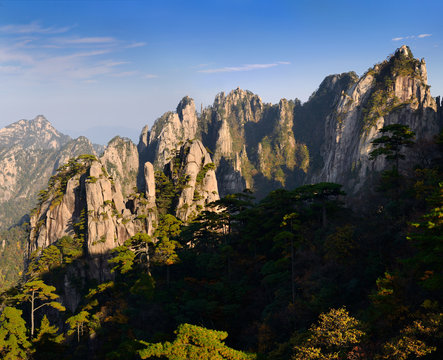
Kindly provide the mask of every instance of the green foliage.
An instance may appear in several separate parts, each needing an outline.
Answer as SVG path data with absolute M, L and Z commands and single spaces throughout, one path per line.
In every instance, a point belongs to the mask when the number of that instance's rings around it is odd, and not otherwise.
M 12 307 L 5 307 L 0 314 L 0 354 L 4 360 L 12 360 L 27 359 L 31 352 L 31 344 L 26 335 L 26 327 L 25 322 L 21 316 L 22 315 L 22 311 Z
M 404 76 L 412 78 L 420 77 L 419 68 L 420 62 L 412 56 L 412 52 L 408 49 L 409 55 L 405 55 L 400 52 L 396 52 L 389 60 L 377 65 L 378 70 L 372 69 L 368 72 L 375 76 L 375 82 L 374 89 L 363 111 L 364 117 L 363 131 L 367 132 L 375 125 L 378 118 L 384 116 L 402 105 L 399 100 L 393 96 L 394 84 L 396 76 Z
M 404 159 L 405 155 L 400 152 L 405 147 L 411 147 L 414 143 L 415 133 L 409 129 L 408 125 L 396 124 L 391 125 L 386 125 L 378 131 L 384 135 L 372 141 L 373 146 L 375 149 L 370 152 L 370 159 L 375 159 L 381 155 L 385 156 L 387 160 L 393 161 L 395 165 L 395 168 L 398 172 L 398 163 L 400 159 Z
M 175 249 L 181 246 L 174 238 L 177 238 L 181 231 L 182 222 L 171 215 L 168 214 L 161 217 L 158 225 L 154 232 L 154 236 L 157 240 L 155 244 L 154 261 L 159 264 L 167 265 L 171 265 L 175 263 L 180 260 L 179 259 Z
M 177 190 L 172 181 L 163 173 L 163 172 L 159 171 L 155 173 L 156 198 L 156 203 L 157 207 L 161 213 L 167 213 L 171 209 L 173 201 L 177 194 Z
M 45 306 L 51 307 L 59 311 L 65 311 L 65 307 L 59 302 L 53 301 L 60 297 L 55 293 L 56 288 L 50 285 L 45 284 L 42 280 L 36 279 L 32 279 L 24 283 L 20 294 L 17 295 L 16 298 L 19 302 L 29 302 L 30 306 L 31 324 L 31 337 L 33 337 L 35 328 L 34 322 L 35 318 L 35 312 Z
M 382 359 L 388 359 L 405 360 L 413 358 L 420 358 L 436 351 L 437 347 L 427 344 L 424 339 L 428 340 L 431 336 L 440 337 L 443 329 L 443 314 L 438 314 L 432 313 L 427 315 L 424 319 L 414 321 L 401 330 L 399 335 L 385 343 L 383 346 L 383 354 L 379 357 Z
M 24 258 L 23 254 L 25 253 L 27 239 L 29 235 L 29 228 L 28 224 L 24 224 L 21 226 L 16 226 L 12 227 L 7 230 L 0 231 L 0 292 L 17 283 L 20 276 L 22 276 L 24 272 Z
M 209 163 L 205 165 L 204 165 L 197 175 L 196 179 L 196 183 L 197 185 L 201 185 L 206 175 L 209 170 L 215 170 L 215 164 L 213 163 Z
M 85 334 L 87 325 L 91 320 L 90 317 L 90 313 L 85 310 L 82 310 L 77 314 L 70 317 L 66 320 L 66 323 L 70 328 L 67 333 L 69 335 L 76 333 L 77 337 L 77 342 L 80 342 L 80 338 Z
M 195 360 L 220 360 L 224 359 L 239 360 L 256 359 L 255 355 L 246 353 L 232 349 L 226 346 L 223 341 L 229 335 L 225 332 L 212 330 L 189 324 L 182 324 L 177 328 L 176 333 L 177 337 L 172 343 L 168 342 L 162 343 L 149 343 L 142 341 L 140 343 L 147 347 L 139 352 L 141 359 L 156 358 L 163 358 L 171 360 L 180 360 L 184 359 Z
M 62 344 L 64 340 L 63 334 L 58 334 L 59 330 L 55 325 L 51 325 L 46 315 L 43 316 L 40 327 L 37 332 L 36 336 L 33 340 L 35 351 L 34 359 L 39 360 L 37 359 L 47 360 L 54 359 L 54 360 L 58 359 L 65 353 L 66 349 Z
M 305 344 L 295 347 L 295 354 L 292 359 L 296 360 L 320 359 L 324 360 L 349 358 L 347 356 L 353 346 L 358 345 L 365 333 L 360 329 L 361 325 L 358 320 L 350 316 L 344 307 L 339 309 L 331 309 L 328 313 L 319 315 L 318 323 L 311 326 L 309 332 L 309 336 Z
M 83 240 L 78 238 L 73 238 L 69 236 L 64 236 L 56 242 L 56 246 L 59 248 L 63 258 L 63 262 L 66 264 L 70 264 L 76 259 L 83 255 Z
M 38 250 L 31 254 L 29 261 L 27 275 L 32 278 L 35 278 L 44 274 L 52 270 L 66 265 L 71 263 L 76 259 L 82 256 L 83 252 L 83 240 L 78 238 L 73 238 L 69 236 L 64 236 L 52 245 L 40 251 Z
M 127 240 L 126 240 L 124 244 L 112 250 L 114 257 L 109 260 L 110 265 L 115 264 L 112 270 L 124 274 L 132 270 L 135 262 L 145 268 L 148 274 L 150 274 L 151 259 L 154 243 L 150 236 L 144 233 L 138 233 Z
M 75 158 L 70 159 L 67 163 L 58 168 L 56 174 L 51 177 L 48 182 L 48 186 L 46 190 L 40 191 L 39 196 L 39 205 L 43 204 L 47 200 L 53 195 L 53 199 L 51 203 L 54 206 L 60 203 L 66 191 L 66 187 L 69 180 L 76 175 L 85 172 L 93 161 L 97 161 L 96 156 L 87 154 L 79 156 Z

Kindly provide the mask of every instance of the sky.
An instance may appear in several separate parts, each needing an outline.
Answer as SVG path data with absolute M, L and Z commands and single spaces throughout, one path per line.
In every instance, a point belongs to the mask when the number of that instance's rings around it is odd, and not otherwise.
M 127 0 L 68 0 L 47 1 L 33 0 L 0 0 L 0 128 L 21 119 L 32 119 L 42 114 L 59 130 L 73 137 L 85 135 L 95 142 L 104 144 L 115 135 L 130 137 L 136 142 L 143 125 L 151 124 L 165 112 L 174 110 L 182 97 L 189 96 L 194 99 L 198 110 L 213 103 L 215 95 L 221 91 L 228 92 L 238 87 L 257 93 L 264 102 L 276 103 L 282 98 L 307 100 L 327 75 L 351 71 L 361 75 L 370 67 L 383 60 L 403 44 L 408 45 L 415 56 L 426 60 L 432 96 L 443 95 L 443 1 L 392 0 L 388 1 L 236 0 L 175 1 Z

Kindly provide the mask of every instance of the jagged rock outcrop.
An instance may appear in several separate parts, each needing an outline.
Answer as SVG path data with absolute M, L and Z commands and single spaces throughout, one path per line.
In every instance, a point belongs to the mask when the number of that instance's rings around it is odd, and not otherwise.
M 41 193 L 39 204 L 31 219 L 30 251 L 48 246 L 66 235 L 83 239 L 88 258 L 88 274 L 82 275 L 102 281 L 111 277 L 106 261 L 109 251 L 140 230 L 152 235 L 156 222 L 165 213 L 174 214 L 184 222 L 189 222 L 201 211 L 209 209 L 207 205 L 224 195 L 252 188 L 259 197 L 278 187 L 294 187 L 307 183 L 324 181 L 342 183 L 350 198 L 358 199 L 370 185 L 373 177 L 387 166 L 385 159 L 369 160 L 372 143 L 382 125 L 398 123 L 406 124 L 416 133 L 418 141 L 435 136 L 442 124 L 442 105 L 440 99 L 432 99 L 429 88 L 425 61 L 415 59 L 408 47 L 401 47 L 391 58 L 375 66 L 359 78 L 354 72 L 328 76 L 306 103 L 283 99 L 276 105 L 264 103 L 256 94 L 239 89 L 217 95 L 213 104 L 205 109 L 197 117 L 193 100 L 188 97 L 182 99 L 175 113 L 169 112 L 160 117 L 150 129 L 144 126 L 137 149 L 130 140 L 117 137 L 112 140 L 100 160 L 92 156 L 82 156 L 70 161 L 50 180 L 48 189 Z M 68 159 L 70 154 L 92 146 L 84 137 L 63 144 L 63 138 L 51 130 L 47 138 L 51 144 L 48 149 L 40 150 L 31 144 L 28 157 L 35 155 L 37 151 L 47 152 L 57 148 L 57 158 L 46 157 L 48 163 L 56 164 Z M 0 175 L 0 186 L 4 186 L 6 177 L 18 178 L 15 155 L 1 158 L 7 172 Z M 14 140 L 9 147 L 0 147 L 0 151 L 10 151 L 20 145 Z M 10 128 L 3 132 L 4 139 L 14 139 Z M 70 292 L 69 279 L 65 279 L 65 291 Z M 38 129 L 48 128 L 40 118 Z M 6 191 L 0 194 L 5 198 L 11 194 Z
M 153 204 L 137 195 L 132 198 L 124 199 L 119 181 L 111 178 L 108 174 L 103 164 L 95 157 L 91 155 L 83 155 L 75 159 L 71 159 L 51 180 L 47 189 L 41 193 L 40 202 L 30 219 L 31 230 L 29 246 L 29 253 L 40 248 L 45 248 L 59 240 L 64 236 L 76 237 L 84 241 L 87 254 L 90 259 L 89 270 L 89 277 L 102 281 L 110 277 L 109 270 L 106 261 L 109 256 L 109 251 L 140 231 L 151 233 L 156 214 L 152 210 Z
M 59 148 L 72 139 L 68 136 L 63 134 L 56 130 L 44 116 L 39 115 L 32 120 L 25 120 L 23 119 L 4 128 L 0 129 L 0 148 L 18 146 L 22 148 L 43 150 L 44 149 L 54 149 Z
M 130 139 L 122 138 L 116 135 L 108 144 L 101 159 L 101 161 L 104 165 L 107 171 L 114 179 L 118 179 L 120 184 L 121 184 L 123 196 L 126 197 L 130 194 L 137 192 L 137 179 L 139 168 L 139 157 L 137 148 L 133 142 Z
M 177 114 L 167 113 L 158 119 L 148 134 L 146 126 L 142 131 L 138 148 L 144 152 L 143 159 L 152 159 L 155 168 L 159 170 L 167 159 L 163 155 L 156 161 L 156 154 L 172 149 L 166 153 L 170 156 L 184 140 L 199 139 L 212 154 L 212 158 L 215 165 L 219 192 L 221 196 L 231 193 L 240 192 L 247 188 L 262 190 L 263 194 L 273 188 L 287 185 L 291 186 L 309 167 L 309 154 L 305 145 L 296 141 L 293 130 L 295 102 L 283 99 L 278 105 L 264 104 L 258 95 L 238 88 L 226 95 L 222 92 L 216 96 L 213 105 L 203 110 L 198 119 L 193 116 L 195 112 L 192 100 L 186 97 L 177 108 Z M 174 130 L 178 133 L 180 142 L 170 140 Z M 187 123 L 189 128 L 187 133 L 179 129 Z M 193 119 L 186 123 L 185 119 Z
M 206 209 L 206 205 L 219 199 L 217 181 L 215 173 L 215 166 L 208 152 L 199 140 L 188 142 L 183 146 L 175 159 L 168 164 L 166 174 L 170 176 L 173 180 L 184 179 L 186 184 L 178 195 L 175 213 L 178 218 L 185 222 L 196 216 L 200 212 L 204 209 Z
M 154 167 L 161 170 L 170 160 L 177 149 L 187 140 L 195 139 L 197 130 L 197 116 L 194 101 L 188 97 L 184 97 L 177 107 L 177 112 L 171 112 L 165 113 L 162 117 L 157 120 L 149 132 L 146 126 L 142 132 L 138 148 L 140 152 L 140 156 L 143 160 L 143 163 L 147 161 L 153 163 Z
M 65 163 L 68 159 L 85 153 L 95 154 L 94 145 L 84 137 L 73 139 L 59 132 L 42 116 L 38 116 L 33 120 L 21 120 L 0 130 L 0 227 L 6 227 L 15 224 L 28 213 L 35 204 L 35 200 L 39 191 L 46 187 L 49 177 L 54 174 L 58 167 Z
M 430 138 L 438 132 L 439 126 L 435 99 L 431 96 L 427 80 L 427 74 L 424 60 L 420 61 L 414 58 L 408 47 L 403 46 L 389 59 L 371 69 L 359 79 L 357 83 L 342 94 L 334 112 L 327 116 L 324 130 L 325 140 L 321 150 L 324 165 L 319 172 L 310 178 L 311 182 L 322 181 L 328 181 L 343 184 L 348 194 L 354 195 L 361 191 L 369 178 L 376 171 L 380 171 L 387 166 L 385 160 L 381 157 L 375 161 L 369 160 L 369 154 L 372 149 L 372 142 L 378 135 L 378 130 L 385 125 L 397 123 L 408 125 L 416 134 L 417 140 Z
M 144 163 L 144 173 L 145 191 L 145 195 L 149 202 L 155 204 L 155 198 L 156 194 L 155 189 L 155 174 L 153 165 L 149 162 Z

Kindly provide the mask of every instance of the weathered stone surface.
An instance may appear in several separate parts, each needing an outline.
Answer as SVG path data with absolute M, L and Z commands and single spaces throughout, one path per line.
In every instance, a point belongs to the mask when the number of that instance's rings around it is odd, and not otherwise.
M 387 102 L 396 105 L 395 110 L 386 110 L 383 115 L 376 117 L 373 124 L 367 122 L 368 116 L 361 110 L 369 107 L 369 99 L 375 90 L 376 82 L 374 77 L 389 62 L 385 61 L 361 77 L 357 83 L 347 91 L 343 93 L 335 109 L 326 119 L 324 134 L 325 140 L 322 148 L 323 166 L 317 174 L 313 173 L 309 178 L 310 182 L 327 181 L 343 184 L 346 192 L 352 196 L 362 191 L 371 175 L 386 168 L 387 162 L 381 157 L 374 161 L 369 159 L 369 154 L 372 149 L 372 141 L 379 136 L 378 131 L 385 125 L 400 123 L 409 126 L 416 134 L 417 140 L 429 139 L 437 133 L 439 126 L 437 112 L 437 105 L 427 85 L 427 73 L 424 61 L 420 62 L 414 76 L 398 75 L 393 78 L 392 90 L 386 92 Z M 394 56 L 402 55 L 410 58 L 409 50 L 403 46 L 398 50 Z
M 156 218 L 155 201 L 147 202 L 137 198 L 124 199 L 118 180 L 113 180 L 107 173 L 102 163 L 97 160 L 86 159 L 76 161 L 84 164 L 84 168 L 70 178 L 62 196 L 57 184 L 48 190 L 48 198 L 38 208 L 31 218 L 31 230 L 29 246 L 30 253 L 39 248 L 45 248 L 66 235 L 73 237 L 82 237 L 86 243 L 86 249 L 90 260 L 88 277 L 103 281 L 111 277 L 108 266 L 106 261 L 112 249 L 140 231 L 152 234 Z M 85 228 L 76 231 L 74 225 L 82 222 Z
M 383 159 L 369 160 L 372 143 L 382 125 L 398 123 L 405 124 L 416 132 L 418 141 L 434 136 L 441 125 L 442 111 L 440 101 L 432 98 L 429 89 L 425 62 L 413 59 L 408 48 L 401 47 L 395 55 L 409 58 L 415 67 L 393 74 L 385 88 L 379 82 L 387 77 L 378 76 L 389 62 L 379 64 L 359 78 L 353 73 L 327 76 L 306 104 L 284 98 L 276 105 L 263 103 L 257 95 L 238 89 L 217 95 L 213 105 L 203 110 L 198 119 L 193 100 L 186 96 L 178 105 L 176 113 L 167 113 L 158 119 L 149 132 L 147 126 L 143 128 L 138 149 L 128 140 L 117 138 L 112 140 L 100 161 L 93 160 L 85 171 L 70 178 L 62 198 L 52 193 L 39 207 L 31 219 L 31 249 L 46 247 L 64 235 L 76 236 L 73 225 L 85 218 L 85 238 L 88 253 L 91 258 L 91 277 L 104 279 L 110 276 L 105 260 L 108 252 L 140 230 L 151 234 L 158 219 L 156 201 L 161 198 L 156 192 L 155 171 L 163 170 L 176 186 L 173 204 L 175 215 L 186 223 L 220 196 L 253 188 L 265 194 L 277 187 L 294 187 L 307 182 L 331 181 L 343 184 L 350 197 L 356 198 L 364 191 L 372 175 L 386 168 L 387 164 Z M 379 116 L 373 116 L 369 107 L 371 98 L 380 89 L 386 92 Z M 4 166 L 14 175 L 16 159 L 11 157 Z M 139 193 L 132 193 L 138 177 Z M 0 174 L 0 181 L 9 176 Z M 186 181 L 185 187 L 178 179 Z
M 178 199 L 178 203 L 176 209 L 176 216 L 185 222 L 191 218 L 196 216 L 199 212 L 206 208 L 206 205 L 219 199 L 217 181 L 214 169 L 215 167 L 208 152 L 199 140 L 196 140 L 191 143 L 186 143 L 180 150 L 180 169 L 177 176 L 187 177 L 188 180 Z
M 156 121 L 151 130 L 147 133 L 147 128 L 145 127 L 140 138 L 140 142 L 138 147 L 140 151 L 140 155 L 144 162 L 148 161 L 154 164 L 154 168 L 161 169 L 169 162 L 175 151 L 179 149 L 182 144 L 187 140 L 195 138 L 197 129 L 197 116 L 194 101 L 188 97 L 184 97 L 180 102 L 175 113 L 170 112 L 166 113 Z
M 59 133 L 43 116 L 39 116 L 32 120 L 21 120 L 0 130 L 0 228 L 7 227 L 19 222 L 22 217 L 28 213 L 35 204 L 35 200 L 39 191 L 45 187 L 49 179 L 61 165 L 65 163 L 68 159 L 84 153 L 95 154 L 94 147 L 84 136 L 73 140 L 68 136 Z
M 127 139 L 116 136 L 109 142 L 101 159 L 101 161 L 104 165 L 107 171 L 112 177 L 113 179 L 117 179 L 120 183 L 122 190 L 122 195 L 126 198 L 129 194 L 137 192 L 133 189 L 137 188 L 137 177 L 139 166 L 139 157 L 137 148 L 130 139 Z
M 145 195 L 149 202 L 156 204 L 155 203 L 155 174 L 153 165 L 149 162 L 144 163 L 144 175 L 146 187 L 145 188 Z

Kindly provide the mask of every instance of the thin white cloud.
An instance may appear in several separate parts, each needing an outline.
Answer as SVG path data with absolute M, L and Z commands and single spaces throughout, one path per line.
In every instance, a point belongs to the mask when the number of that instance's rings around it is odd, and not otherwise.
M 131 62 L 125 61 L 113 61 L 109 60 L 101 63 L 103 65 L 108 67 L 112 67 L 122 65 L 128 64 Z
M 17 81 L 21 81 L 25 84 L 30 83 L 44 83 L 48 82 L 65 83 L 72 81 L 87 83 L 93 83 L 105 76 L 109 78 L 114 77 L 144 76 L 138 69 L 134 69 L 130 62 L 120 58 L 114 59 L 108 55 L 117 51 L 123 51 L 128 47 L 139 47 L 147 45 L 141 42 L 129 42 L 106 36 L 51 36 L 68 30 L 63 28 L 49 27 L 44 28 L 35 22 L 27 25 L 10 25 L 0 26 L 0 36 L 6 33 L 19 35 L 13 37 L 9 36 L 9 42 L 6 36 L 0 43 L 0 76 L 14 76 Z M 144 78 L 156 78 L 155 74 L 147 74 Z
M 132 48 L 143 47 L 147 45 L 145 42 L 135 42 L 137 43 L 133 43 L 126 46 L 126 48 Z
M 9 48 L 0 48 L 0 63 L 6 64 L 9 63 L 18 63 L 22 64 L 29 65 L 33 64 L 35 62 L 34 58 L 26 53 L 19 51 L 14 51 L 13 49 Z
M 61 27 L 43 27 L 37 22 L 32 22 L 28 24 L 12 24 L 0 26 L 0 33 L 15 34 L 32 34 L 30 33 L 39 34 L 54 34 L 63 33 L 69 31 L 73 26 Z
M 232 67 L 225 67 L 221 68 L 209 69 L 200 70 L 197 72 L 206 73 L 212 73 L 233 72 L 249 71 L 253 70 L 264 69 L 275 67 L 284 64 L 289 64 L 288 62 L 278 61 L 280 62 L 265 64 L 248 64 L 240 66 Z
M 93 50 L 95 51 L 83 52 L 79 52 L 70 54 L 65 56 L 61 56 L 60 58 L 66 58 L 64 59 L 71 58 L 85 57 L 96 56 L 106 54 L 110 52 L 110 50 Z
M 152 74 L 147 74 L 143 76 L 143 78 L 148 79 L 158 78 L 158 75 Z
M 25 47 L 34 40 L 30 39 L 26 39 L 21 41 L 20 41 L 14 44 L 14 47 L 19 48 Z
M 432 34 L 421 34 L 417 35 L 411 35 L 407 36 L 399 37 L 392 38 L 392 41 L 396 41 L 412 39 L 420 38 L 424 38 L 432 36 Z
M 21 67 L 17 66 L 0 66 L 0 73 L 7 74 L 15 74 L 19 73 L 22 69 Z
M 137 71 L 127 71 L 123 72 L 110 74 L 110 76 L 115 77 L 126 77 L 135 75 L 139 72 Z
M 93 84 L 98 82 L 97 80 L 89 79 L 85 80 L 82 82 L 88 84 Z
M 61 38 L 55 40 L 57 41 L 55 42 L 69 45 L 72 44 L 108 44 L 113 43 L 117 40 L 111 37 L 84 37 L 82 38 L 77 38 L 67 39 Z

